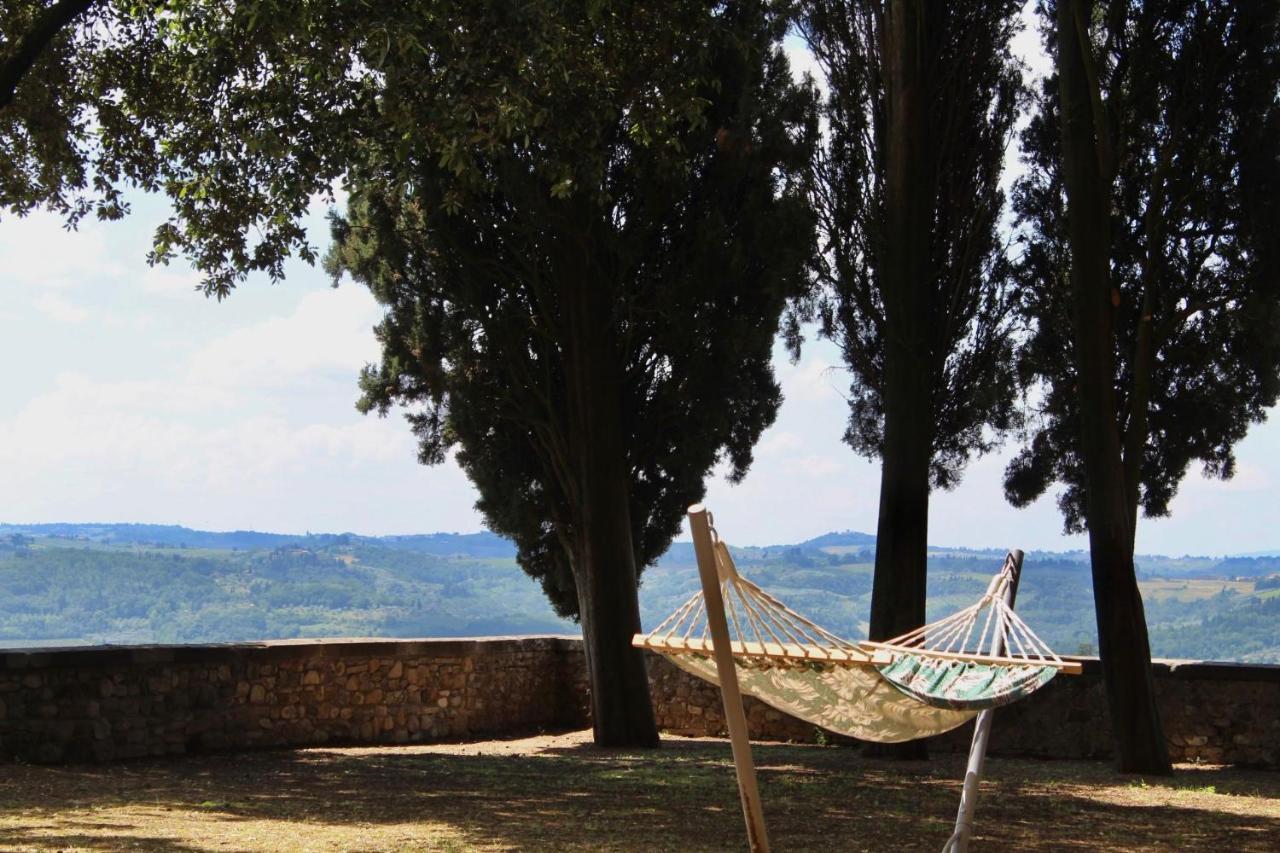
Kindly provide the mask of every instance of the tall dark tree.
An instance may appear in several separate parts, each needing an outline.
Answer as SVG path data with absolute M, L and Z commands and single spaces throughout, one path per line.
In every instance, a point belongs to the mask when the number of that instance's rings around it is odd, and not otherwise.
M 740 476 L 780 400 L 768 359 L 782 305 L 807 284 L 802 269 L 813 248 L 812 217 L 800 186 L 816 133 L 811 96 L 794 86 L 777 47 L 783 27 L 764 3 L 677 2 L 616 4 L 496 0 L 473 3 L 284 0 L 100 2 L 60 26 L 28 61 L 19 49 L 54 2 L 19 0 L 0 11 L 0 72 L 13 75 L 13 100 L 0 106 L 0 212 L 21 214 L 43 206 L 67 218 L 124 216 L 127 186 L 166 193 L 174 213 L 156 230 L 153 263 L 184 253 L 205 274 L 204 291 L 223 297 L 254 270 L 279 278 L 289 255 L 316 256 L 299 221 L 315 197 L 351 180 L 353 208 L 334 259 L 369 282 L 388 304 L 383 364 L 364 379 L 367 406 L 417 400 L 415 423 L 428 462 L 453 443 L 481 490 L 486 518 L 519 541 L 522 563 L 540 578 L 562 611 L 579 613 L 587 640 L 598 741 L 651 744 L 656 737 L 639 654 L 631 650 L 638 571 L 665 547 L 716 458 L 726 457 Z
M 391 162 L 373 156 L 350 176 L 353 193 L 347 217 L 335 222 L 331 269 L 365 283 L 388 311 L 377 331 L 384 356 L 362 376 L 364 410 L 408 404 L 423 463 L 438 463 L 451 448 L 480 493 L 479 506 L 490 528 L 516 540 L 521 567 L 540 581 L 559 613 L 581 620 L 591 683 L 597 744 L 657 743 L 642 655 L 629 644 L 640 628 L 636 583 L 640 572 L 666 549 L 719 457 L 728 457 L 734 479 L 745 474 L 755 440 L 773 420 L 781 398 L 770 361 L 783 306 L 806 288 L 814 225 L 804 186 L 817 129 L 814 97 L 794 84 L 779 44 L 784 24 L 757 4 L 652 4 L 596 15 L 560 2 L 557 14 L 538 23 L 556 31 L 529 40 L 525 22 L 483 12 L 454 14 L 461 52 L 492 44 L 491 86 L 509 76 L 542 72 L 527 46 L 552 44 L 559 54 L 574 57 L 568 85 L 556 81 L 533 94 L 532 110 L 548 116 L 547 124 L 497 150 L 459 141 L 463 173 L 432 147 L 411 144 Z M 412 110 L 427 117 L 456 96 L 447 80 L 442 87 L 412 93 Z M 666 145 L 652 145 L 644 122 L 657 108 L 688 110 L 669 118 Z
M 824 240 L 818 272 L 829 293 L 822 305 L 824 332 L 838 342 L 853 376 L 846 441 L 859 453 L 881 459 L 881 483 L 870 636 L 882 640 L 924 623 L 929 495 L 932 488 L 954 486 L 971 454 L 989 451 L 995 437 L 1017 423 L 1005 259 L 997 228 L 1004 200 L 998 184 L 1021 90 L 1020 70 L 1008 47 L 1016 28 L 1017 2 L 956 2 L 927 4 L 905 0 L 804 3 L 801 29 L 829 83 L 827 143 L 818 161 L 817 200 Z
M 1152 689 L 1149 643 L 1132 557 L 1139 506 L 1150 516 L 1164 516 L 1192 460 L 1223 479 L 1234 473 L 1233 445 L 1275 404 L 1280 386 L 1280 225 L 1276 200 L 1280 195 L 1279 6 L 1184 0 L 1176 2 L 1044 3 L 1045 41 L 1056 60 L 1056 75 L 1046 82 L 1022 145 L 1031 168 L 1014 193 L 1026 251 L 1017 269 L 1024 311 L 1035 325 L 1022 362 L 1028 377 L 1043 380 L 1044 390 L 1027 444 L 1006 471 L 1006 493 L 1013 503 L 1024 506 L 1059 481 L 1066 487 L 1058 498 L 1067 531 L 1089 533 L 1099 642 L 1121 770 L 1169 773 L 1170 765 Z

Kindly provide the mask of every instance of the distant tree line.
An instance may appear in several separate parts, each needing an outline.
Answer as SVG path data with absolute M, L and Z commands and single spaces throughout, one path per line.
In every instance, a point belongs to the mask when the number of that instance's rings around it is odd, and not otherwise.
M 389 548 L 329 545 L 310 550 L 252 551 L 225 549 L 196 556 L 181 548 L 150 550 L 128 545 L 93 546 L 42 537 L 21 554 L 0 552 L 0 646 L 38 643 L 223 642 L 276 638 L 342 636 L 435 636 L 559 632 L 565 627 L 511 558 L 442 558 Z M 1158 593 L 1147 598 L 1153 655 L 1280 663 L 1280 648 L 1274 630 L 1276 581 L 1259 580 L 1253 595 L 1219 583 L 1219 592 L 1202 598 L 1210 582 L 1158 580 Z M 855 640 L 864 637 L 872 587 L 873 561 L 799 548 L 773 550 L 767 558 L 750 564 L 750 576 L 831 630 Z M 1089 575 L 1084 562 L 1032 558 L 1019 600 L 1019 609 L 1046 641 L 1062 652 L 1096 653 L 1096 631 L 1088 605 Z M 993 559 L 930 556 L 928 618 L 937 618 L 973 601 L 986 588 Z M 687 563 L 650 571 L 639 600 L 645 625 L 660 620 L 693 592 Z M 792 556 L 818 556 L 794 562 Z

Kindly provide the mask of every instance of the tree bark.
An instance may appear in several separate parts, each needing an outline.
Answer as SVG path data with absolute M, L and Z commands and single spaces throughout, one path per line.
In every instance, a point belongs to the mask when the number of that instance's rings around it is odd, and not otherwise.
M 1109 185 L 1099 156 L 1098 137 L 1107 131 L 1096 126 L 1086 71 L 1085 51 L 1092 49 L 1082 36 L 1074 16 L 1081 11 L 1072 0 L 1059 0 L 1057 11 L 1058 70 L 1061 101 L 1061 129 L 1075 327 L 1074 340 L 1081 429 L 1081 451 L 1085 465 L 1086 511 L 1100 652 L 1120 771 L 1170 774 L 1171 766 L 1155 699 L 1144 610 L 1136 580 L 1124 466 L 1116 403 L 1114 310 L 1109 273 L 1110 261 Z
M 887 5 L 881 30 L 883 66 L 885 70 L 885 205 L 880 288 L 885 314 L 884 343 L 884 429 L 881 459 L 881 483 L 869 635 L 872 640 L 885 640 L 924 624 L 927 577 L 926 561 L 933 415 L 930 332 L 931 247 L 936 169 L 929 125 L 930 74 L 928 70 L 926 9 L 916 3 L 895 0 Z M 925 744 L 918 740 L 876 752 L 904 758 L 925 758 Z
M 642 652 L 631 646 L 632 637 L 640 631 L 640 624 L 621 401 L 616 332 L 611 315 L 608 285 L 591 280 L 586 264 L 586 247 L 578 247 L 577 272 L 562 279 L 560 290 L 562 311 L 568 342 L 566 348 L 568 439 L 576 493 L 572 502 L 572 560 L 589 675 L 595 743 L 600 746 L 654 747 L 659 742 Z
M 884 443 L 881 464 L 881 482 L 869 634 L 870 639 L 880 641 L 892 638 L 924 624 L 927 580 L 926 561 L 928 525 L 930 438 L 928 427 L 929 405 L 927 393 L 920 393 L 921 383 L 910 368 L 910 353 L 901 353 L 894 357 L 886 357 L 886 362 L 900 362 L 892 368 L 886 363 L 886 375 L 902 377 L 896 382 L 886 381 Z

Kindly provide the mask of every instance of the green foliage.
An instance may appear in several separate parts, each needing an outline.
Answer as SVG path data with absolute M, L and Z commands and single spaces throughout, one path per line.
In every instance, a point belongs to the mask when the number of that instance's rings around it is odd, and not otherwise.
M 580 448 L 570 419 L 574 406 L 620 407 L 634 560 L 640 569 L 663 553 L 717 459 L 728 457 L 735 478 L 746 472 L 754 442 L 774 418 L 781 397 L 771 367 L 772 342 L 784 303 L 806 287 L 803 269 L 812 248 L 812 220 L 802 187 L 816 130 L 811 93 L 794 85 L 778 45 L 783 24 L 754 4 L 661 3 L 585 11 L 570 3 L 533 4 L 511 19 L 505 4 L 458 7 L 450 17 L 459 37 L 433 58 L 452 71 L 435 86 L 407 85 L 419 77 L 417 57 L 389 59 L 381 66 L 389 79 L 381 109 L 411 117 L 424 131 L 391 150 L 372 143 L 350 177 L 353 190 L 347 217 L 335 219 L 331 272 L 352 274 L 388 309 L 378 331 L 383 360 L 363 373 L 361 409 L 385 412 L 406 404 L 424 464 L 439 463 L 451 449 L 477 488 L 488 527 L 516 541 L 524 569 L 539 579 L 560 614 L 578 614 L 572 565 L 573 535 L 585 524 L 578 477 Z M 616 379 L 595 398 L 573 402 L 574 294 L 583 288 L 599 295 L 587 322 L 607 331 L 606 370 Z M 482 93 L 502 86 L 520 109 L 491 116 Z M 471 123 L 448 135 L 460 110 L 472 116 Z
M 1276 635 L 1276 625 L 1280 615 L 1280 598 L 1266 598 L 1233 594 L 1228 592 L 1190 607 L 1188 603 L 1148 602 L 1148 616 L 1153 654 L 1166 657 L 1280 664 L 1280 640 Z
M 325 196 L 355 155 L 361 138 L 396 132 L 395 117 L 380 115 L 375 98 L 381 83 L 375 58 L 443 27 L 431 3 L 309 2 L 305 0 L 267 0 L 232 4 L 187 0 L 138 3 L 127 0 L 102 0 L 57 34 L 17 86 L 12 103 L 0 107 L 0 208 L 21 215 L 40 206 L 64 216 L 71 226 L 86 214 L 112 220 L 128 213 L 121 192 L 130 185 L 168 195 L 174 215 L 156 229 L 152 261 L 163 262 L 183 251 L 205 275 L 205 291 L 223 296 L 250 271 L 262 270 L 279 279 L 285 258 L 295 253 L 309 261 L 316 255 L 298 221 L 315 195 Z M 0 60 L 7 60 L 46 3 L 41 0 L 15 0 L 0 17 Z
M 1097 32 L 1097 72 L 1108 136 L 1099 143 L 1107 158 L 1111 205 L 1111 264 L 1117 418 L 1123 438 L 1131 498 L 1150 516 L 1163 516 L 1192 460 L 1201 462 L 1206 472 L 1227 479 L 1234 473 L 1233 447 L 1276 401 L 1280 389 L 1280 215 L 1280 165 L 1273 156 L 1280 144 L 1280 34 L 1276 4 L 1184 2 L 1116 4 Z M 1036 100 L 1036 111 L 1021 140 L 1030 169 L 1013 191 L 1024 253 L 1017 269 L 1022 311 L 1034 327 L 1019 368 L 1044 387 L 1028 442 L 1006 471 L 1005 493 L 1014 505 L 1027 505 L 1058 481 L 1066 486 L 1059 499 L 1066 531 L 1084 530 L 1084 467 L 1079 445 L 1079 402 L 1076 386 L 1056 77 L 1048 79 Z
M 34 537 L 21 553 L 4 549 L 10 538 L 0 536 L 0 645 L 43 643 L 218 642 L 297 637 L 368 636 L 409 637 L 564 633 L 567 629 L 510 557 L 438 556 L 415 553 L 392 537 L 377 541 L 244 551 L 210 550 L 195 556 L 188 550 Z M 1197 562 L 1194 576 L 1220 580 L 1162 580 L 1181 570 L 1186 560 L 1144 558 L 1144 598 L 1156 657 L 1280 663 L 1274 627 L 1280 605 L 1276 583 L 1229 584 L 1232 560 Z M 871 557 L 828 564 L 825 551 L 802 545 L 733 549 L 737 564 L 749 578 L 831 631 L 854 640 L 865 636 L 871 588 Z M 1061 653 L 1096 653 L 1088 560 L 1057 554 L 1028 554 L 1016 608 L 1041 637 Z M 985 589 L 1002 556 L 995 551 L 963 555 L 934 550 L 929 559 L 930 620 L 971 604 Z M 654 627 L 699 588 L 692 556 L 675 549 L 648 572 L 640 597 L 644 625 Z M 1206 590 L 1183 589 L 1190 583 Z
M 555 617 L 511 561 L 461 557 L 443 558 L 373 545 L 298 547 L 251 551 L 211 550 L 198 557 L 181 550 L 117 545 L 95 545 L 39 538 L 36 545 L 16 554 L 0 550 L 0 644 L 19 642 L 222 642 L 297 637 L 354 636 L 463 636 L 487 633 L 563 633 L 567 626 Z

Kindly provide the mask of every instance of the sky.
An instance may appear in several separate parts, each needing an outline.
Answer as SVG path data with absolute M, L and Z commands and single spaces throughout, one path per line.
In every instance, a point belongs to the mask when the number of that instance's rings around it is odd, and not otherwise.
M 85 222 L 72 234 L 47 214 L 0 218 L 0 522 L 124 522 L 174 524 L 209 530 L 251 529 L 290 533 L 347 531 L 370 535 L 481 530 L 474 489 L 453 461 L 431 469 L 417 464 L 414 438 L 399 413 L 383 419 L 355 411 L 358 370 L 379 355 L 372 331 L 381 311 L 366 289 L 347 280 L 335 289 L 321 270 L 293 263 L 280 284 L 253 277 L 220 303 L 195 291 L 200 277 L 180 262 L 153 269 L 144 262 L 152 230 L 167 214 L 163 199 L 134 195 L 134 214 L 120 223 Z M 811 338 L 795 365 L 776 347 L 774 364 L 786 398 L 777 421 L 762 437 L 751 473 L 735 487 L 718 472 L 708 480 L 707 502 L 727 542 L 756 545 L 797 542 L 833 530 L 876 531 L 879 465 L 856 456 L 840 439 L 847 417 L 848 377 L 832 344 Z M 1191 471 L 1172 504 L 1172 519 L 1140 521 L 1137 542 L 1139 553 L 1220 554 L 1280 549 L 1280 414 L 1275 411 L 1238 446 L 1236 478 L 1224 483 Z M 933 494 L 929 542 L 939 545 L 1057 550 L 1086 548 L 1084 536 L 1064 536 L 1052 493 L 1023 511 L 1004 502 L 1000 475 L 1017 444 L 970 464 L 957 489 Z M 323 205 L 316 204 L 307 223 L 316 245 L 327 245 Z M 1019 50 L 1034 52 L 1034 38 L 1024 38 Z

